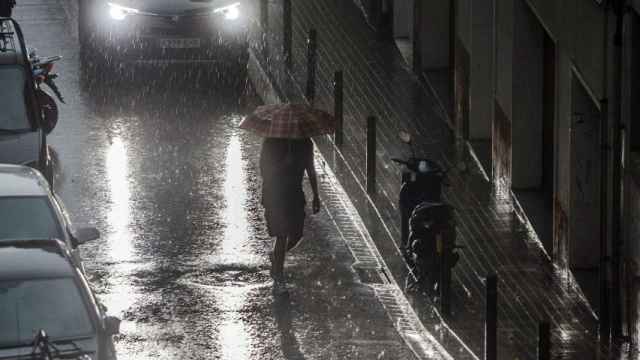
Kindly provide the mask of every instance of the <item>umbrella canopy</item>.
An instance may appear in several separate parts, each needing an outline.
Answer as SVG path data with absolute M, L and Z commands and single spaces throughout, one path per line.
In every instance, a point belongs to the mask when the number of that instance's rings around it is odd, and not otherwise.
M 245 118 L 240 124 L 240 128 L 252 131 L 263 137 L 278 138 L 304 138 L 333 133 L 335 128 L 335 118 L 330 114 L 325 111 L 319 110 L 305 104 L 288 104 L 263 105 L 259 107 L 250 115 Z

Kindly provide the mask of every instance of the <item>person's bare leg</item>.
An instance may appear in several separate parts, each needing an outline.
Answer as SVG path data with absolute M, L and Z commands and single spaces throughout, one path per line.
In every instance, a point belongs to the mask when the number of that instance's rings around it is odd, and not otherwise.
M 281 237 L 277 237 L 274 246 L 273 250 L 272 275 L 274 279 L 278 278 L 282 278 L 287 242 L 287 238 L 283 236 Z
M 288 237 L 287 240 L 287 247 L 286 251 L 288 252 L 292 250 L 298 246 L 299 245 L 302 238 L 303 237 Z

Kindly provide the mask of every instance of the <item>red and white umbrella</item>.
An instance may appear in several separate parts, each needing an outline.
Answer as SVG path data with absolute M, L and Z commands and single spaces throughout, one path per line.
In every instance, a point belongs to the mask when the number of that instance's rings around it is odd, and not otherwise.
M 333 115 L 305 104 L 296 104 L 287 103 L 283 104 L 267 105 L 258 107 L 252 114 L 243 119 L 239 125 L 240 128 L 254 132 L 263 137 L 278 138 L 307 138 L 320 135 L 330 134 L 334 132 L 336 121 Z

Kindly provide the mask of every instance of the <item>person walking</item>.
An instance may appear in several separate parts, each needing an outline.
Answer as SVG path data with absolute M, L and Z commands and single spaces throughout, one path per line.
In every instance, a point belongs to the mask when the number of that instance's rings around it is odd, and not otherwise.
M 303 187 L 303 178 L 306 171 L 313 194 L 312 209 L 313 214 L 320 212 L 320 204 L 313 152 L 313 144 L 309 138 L 297 139 L 275 138 L 265 138 L 263 142 L 260 157 L 260 169 L 262 177 L 262 203 L 269 235 L 276 238 L 273 248 L 271 274 L 273 278 L 276 291 L 282 291 L 285 286 L 283 272 L 286 252 L 290 251 L 298 245 L 303 236 L 306 202 Z
M 335 133 L 336 120 L 334 116 L 322 110 L 316 109 L 308 104 L 285 103 L 259 106 L 255 111 L 240 122 L 239 127 L 253 132 L 265 138 L 260 155 L 260 168 L 263 181 L 262 192 L 262 201 L 269 235 L 276 238 L 273 248 L 271 274 L 274 280 L 274 293 L 279 294 L 287 293 L 283 270 L 286 252 L 292 250 L 302 239 L 304 226 L 306 201 L 302 185 L 305 172 L 308 176 L 313 194 L 312 210 L 315 214 L 321 209 L 314 160 L 314 152 L 311 137 Z

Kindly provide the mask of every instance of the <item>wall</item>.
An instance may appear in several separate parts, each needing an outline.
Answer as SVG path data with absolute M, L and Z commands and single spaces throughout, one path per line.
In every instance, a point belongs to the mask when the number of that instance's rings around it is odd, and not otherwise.
M 569 263 L 572 268 L 588 269 L 597 267 L 599 262 L 600 225 L 600 146 L 593 146 L 600 143 L 600 113 L 584 86 L 575 76 L 572 83 L 572 113 L 573 111 L 571 134 L 571 185 L 570 189 L 571 197 L 569 241 Z
M 441 69 L 449 67 L 450 33 L 450 0 L 435 0 L 431 1 L 424 1 L 422 5 L 422 12 L 423 16 L 421 32 L 421 38 L 422 44 L 421 48 L 422 58 L 422 64 L 424 69 Z
M 414 1 L 421 1 L 419 0 L 394 0 L 394 22 L 394 36 L 401 38 L 411 38 L 413 33 L 413 21 L 414 23 L 413 13 Z
M 492 143 L 493 173 L 494 181 L 498 187 L 509 189 L 511 185 L 511 138 L 513 110 L 512 102 L 513 94 L 513 58 L 514 36 L 514 0 L 495 0 L 496 9 L 495 38 L 496 43 L 495 60 L 495 74 L 496 78 L 495 99 L 495 115 L 492 127 Z
M 627 234 L 626 238 L 628 246 L 627 246 L 629 258 L 633 259 L 637 265 L 640 265 L 640 221 L 636 220 L 640 218 L 640 177 L 640 173 L 636 173 L 628 176 L 627 183 L 629 190 L 627 199 L 628 203 L 628 210 L 627 217 L 630 221 L 627 230 Z M 640 156 L 635 158 L 637 165 L 640 165 Z M 633 274 L 637 276 L 640 274 Z M 639 168 L 640 171 L 640 166 L 636 166 Z
M 494 21 L 493 13 L 494 11 L 493 0 L 474 0 L 472 11 L 471 53 L 470 86 L 469 139 L 491 139 L 491 124 L 493 117 L 494 74 L 493 70 L 494 50 L 494 33 L 493 29 Z
M 519 189 L 537 188 L 541 185 L 542 175 L 542 142 L 543 120 L 543 97 L 544 31 L 524 0 L 514 0 L 514 45 L 513 50 L 512 99 L 513 103 L 512 122 L 512 187 Z

